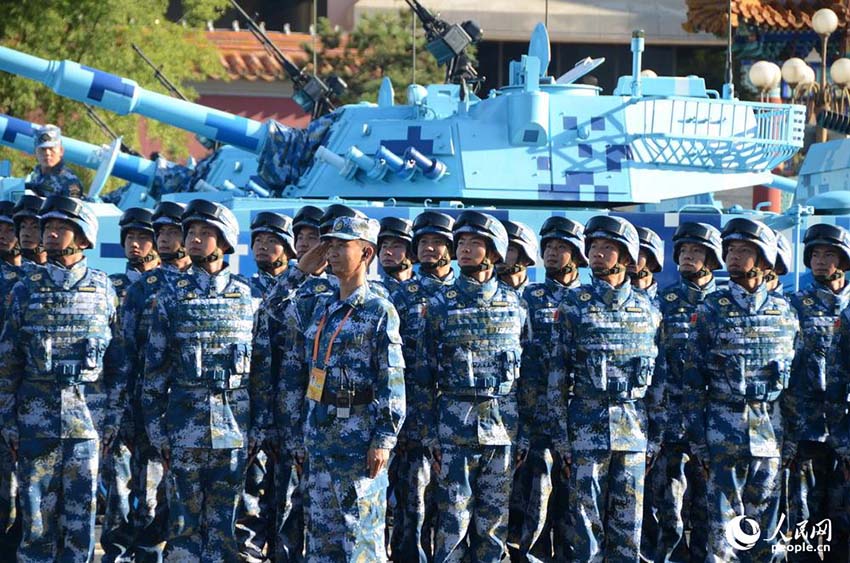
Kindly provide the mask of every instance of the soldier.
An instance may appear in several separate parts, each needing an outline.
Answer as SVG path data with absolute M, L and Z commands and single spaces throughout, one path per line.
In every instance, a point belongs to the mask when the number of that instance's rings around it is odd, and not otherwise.
M 537 238 L 532 229 L 526 224 L 516 221 L 502 221 L 508 234 L 509 242 L 507 257 L 505 261 L 499 265 L 497 269 L 499 280 L 515 290 L 520 296 L 529 283 L 528 268 L 535 266 L 539 249 Z
M 512 450 L 518 426 L 517 401 L 515 383 L 519 376 L 521 353 L 520 339 L 526 318 L 525 308 L 516 292 L 498 281 L 493 268 L 505 260 L 508 250 L 508 236 L 502 223 L 490 215 L 474 211 L 465 211 L 459 215 L 453 227 L 455 252 L 462 275 L 450 286 L 445 287 L 428 303 L 421 349 L 422 353 L 412 384 L 420 434 L 423 445 L 430 448 L 438 485 L 437 492 L 439 515 L 434 558 L 436 562 L 464 560 L 498 561 L 506 555 L 508 505 L 513 469 Z
M 558 307 L 564 300 L 568 292 L 580 286 L 579 268 L 588 266 L 584 252 L 584 225 L 567 218 L 555 216 L 546 220 L 540 230 L 541 254 L 546 272 L 545 282 L 528 285 L 524 292 L 524 299 L 528 306 L 528 327 L 527 339 L 523 344 L 522 368 L 518 391 L 520 420 L 518 444 L 518 458 L 522 461 L 515 473 L 512 492 L 512 504 L 518 507 L 517 513 L 512 515 L 508 541 L 518 546 L 517 560 L 535 562 L 569 560 L 569 549 L 566 543 L 566 484 L 557 471 L 552 471 L 555 461 L 552 449 L 551 430 L 555 422 L 550 420 L 547 396 L 549 367 L 545 363 L 548 348 L 554 339 Z M 549 538 L 554 534 L 554 544 Z
M 401 284 L 391 296 L 399 314 L 405 364 L 405 376 L 407 403 L 407 420 L 400 434 L 397 450 L 406 468 L 407 488 L 405 493 L 397 492 L 401 500 L 401 509 L 405 511 L 400 523 L 402 530 L 401 545 L 393 544 L 393 560 L 426 563 L 431 560 L 433 553 L 431 538 L 436 514 L 436 503 L 432 478 L 430 452 L 421 442 L 420 428 L 416 426 L 418 418 L 416 414 L 421 406 L 414 402 L 411 384 L 417 364 L 417 351 L 422 342 L 424 315 L 429 300 L 443 288 L 454 283 L 455 277 L 452 267 L 453 236 L 452 231 L 454 220 L 444 213 L 428 210 L 418 215 L 413 223 L 412 242 L 421 274 Z
M 784 293 L 780 278 L 788 273 L 793 262 L 793 251 L 790 243 L 783 233 L 773 230 L 777 240 L 777 257 L 775 267 L 767 272 L 765 276 L 765 282 L 769 291 L 774 292 L 778 295 L 784 295 Z
M 152 216 L 152 226 L 155 234 L 157 251 L 163 263 L 159 268 L 143 273 L 138 283 L 131 284 L 126 293 L 120 315 L 123 334 L 131 370 L 129 379 L 134 381 L 134 393 L 128 396 L 132 417 L 134 434 L 130 439 L 133 447 L 131 484 L 134 501 L 131 518 L 135 533 L 132 555 L 138 562 L 157 562 L 162 560 L 162 546 L 166 537 L 167 513 L 162 461 L 157 450 L 150 444 L 145 431 L 141 400 L 144 353 L 155 308 L 154 304 L 158 292 L 179 273 L 188 269 L 192 263 L 183 246 L 181 220 L 185 205 L 174 202 L 164 201 L 157 204 Z
M 29 271 L 35 265 L 44 265 L 47 261 L 47 255 L 41 243 L 41 234 L 39 222 L 40 218 L 39 211 L 45 199 L 36 195 L 23 194 L 15 206 L 13 212 L 13 218 L 23 260 L 22 266 Z
M 635 289 L 645 292 L 653 303 L 658 307 L 657 297 L 659 288 L 653 274 L 659 273 L 663 269 L 664 259 L 664 241 L 653 230 L 643 227 L 637 227 L 640 243 L 640 253 L 638 262 L 629 267 L 628 274 L 632 284 Z
M 130 520 L 131 506 L 136 500 L 130 496 L 131 486 L 133 440 L 136 434 L 130 400 L 124 406 L 124 413 L 119 434 L 108 455 L 103 461 L 101 470 L 103 482 L 106 488 L 106 510 L 100 542 L 104 550 L 104 562 L 129 561 L 131 557 L 130 551 L 134 535 L 133 524 Z M 147 209 L 135 207 L 126 209 L 119 221 L 119 237 L 127 259 L 126 271 L 122 274 L 113 274 L 109 276 L 119 300 L 119 304 L 123 305 L 129 286 L 141 278 L 143 274 L 158 267 L 160 262 L 154 242 L 153 213 Z M 136 397 L 137 373 L 133 371 L 127 381 L 127 398 Z
M 395 217 L 386 217 L 380 221 L 380 229 L 378 238 L 379 260 L 384 273 L 382 277 L 382 283 L 392 295 L 404 281 L 411 279 L 414 275 L 413 267 L 414 256 L 412 246 L 412 224 L 411 220 Z
M 689 451 L 682 410 L 685 351 L 693 333 L 691 317 L 705 298 L 717 289 L 713 271 L 722 268 L 721 256 L 722 252 L 720 231 L 706 223 L 686 222 L 679 225 L 673 237 L 673 259 L 679 270 L 680 281 L 664 289 L 659 296 L 662 318 L 659 359 L 654 384 L 662 393 L 657 412 L 649 414 L 655 419 L 649 422 L 661 430 L 662 447 L 651 471 L 655 498 L 654 509 L 658 524 L 657 534 L 643 537 L 651 553 L 654 549 L 655 561 L 704 561 L 706 554 L 708 523 L 706 519 L 707 506 L 705 474 L 693 454 Z M 690 523 L 690 541 L 686 541 L 685 528 Z
M 757 561 L 785 558 L 783 554 L 771 554 L 771 545 L 776 542 L 780 496 L 779 484 L 780 458 L 785 465 L 793 459 L 796 447 L 792 436 L 784 436 L 788 422 L 797 416 L 786 392 L 799 329 L 796 313 L 785 299 L 769 292 L 763 282 L 765 270 L 774 269 L 777 251 L 775 234 L 760 221 L 736 217 L 727 223 L 722 234 L 723 258 L 730 276 L 730 285 L 707 296 L 692 319 L 693 335 L 686 357 L 683 402 L 691 451 L 708 472 L 709 540 L 707 560 L 736 561 L 739 555 L 728 539 L 727 528 L 731 528 L 731 537 L 755 537 L 744 557 Z
M 37 133 L 35 140 L 35 151 L 38 164 L 27 179 L 27 186 L 35 191 L 37 195 L 45 197 L 52 194 L 69 196 L 78 198 L 83 196 L 80 179 L 65 165 L 63 159 L 64 151 L 61 138 L 61 130 L 57 126 L 48 124 L 42 127 Z
M 569 480 L 573 525 L 571 535 L 575 561 L 637 561 L 639 556 L 648 429 L 643 399 L 650 385 L 656 356 L 656 333 L 659 323 L 658 314 L 645 293 L 634 290 L 626 278 L 627 267 L 639 261 L 639 237 L 634 226 L 619 217 L 597 216 L 590 219 L 585 228 L 585 250 L 593 276 L 592 282 L 568 293 L 558 312 L 558 327 L 549 360 L 551 414 L 559 423 L 553 442 L 564 463 L 563 473 Z
M 4 274 L 12 268 L 19 269 L 22 263 L 21 252 L 21 248 L 17 236 L 13 216 L 14 204 L 10 201 L 0 201 L 0 273 Z
M 305 205 L 298 211 L 293 219 L 293 230 L 295 238 L 295 248 L 296 254 L 299 259 L 308 251 L 318 245 L 320 241 L 319 227 L 323 211 L 318 207 L 310 205 Z
M 379 223 L 369 218 L 341 216 L 321 238 L 328 245 L 327 258 L 339 283 L 333 291 L 319 294 L 314 301 L 304 299 L 288 311 L 289 348 L 285 351 L 278 400 L 283 443 L 303 468 L 307 500 L 307 559 L 315 562 L 358 561 L 385 561 L 384 531 L 387 478 L 386 466 L 405 416 L 404 367 L 397 314 L 392 304 L 375 293 L 366 281 L 366 271 L 376 252 Z
M 790 507 L 789 528 L 794 529 L 800 522 L 807 521 L 813 525 L 828 518 L 827 501 L 828 491 L 843 479 L 836 469 L 838 460 L 830 444 L 831 430 L 825 408 L 826 404 L 839 398 L 827 394 L 829 352 L 839 325 L 841 313 L 850 302 L 850 286 L 846 285 L 845 273 L 850 267 L 850 233 L 844 228 L 827 224 L 817 224 L 807 229 L 804 239 L 804 265 L 811 270 L 814 280 L 810 286 L 791 295 L 790 300 L 800 320 L 802 346 L 792 367 L 789 395 L 795 402 L 800 418 L 791 421 L 793 440 L 798 443 L 797 456 L 791 467 L 789 487 Z M 820 560 L 816 553 L 794 555 L 795 560 L 806 561 Z M 781 276 L 781 270 L 778 266 L 774 271 Z
M 275 522 L 274 479 L 274 466 L 266 451 L 260 451 L 248 466 L 236 526 L 241 556 L 247 561 L 264 561 L 264 548 L 269 544 L 269 553 L 274 553 Z M 256 215 L 251 225 L 251 246 L 259 271 L 249 279 L 255 301 L 258 306 L 289 268 L 289 262 L 295 255 L 292 219 L 287 215 L 263 210 Z
M 254 327 L 254 309 L 249 283 L 231 272 L 223 258 L 237 246 L 238 224 L 231 211 L 219 204 L 199 199 L 190 202 L 182 218 L 186 249 L 194 265 L 190 272 L 176 275 L 156 296 L 156 308 L 145 353 L 142 404 L 149 441 L 159 450 L 169 481 L 169 535 L 164 555 L 165 561 L 234 560 L 239 556 L 233 523 L 244 480 L 247 457 L 255 456 L 271 424 L 270 415 L 271 386 L 268 335 L 262 326 Z
M 84 202 L 63 196 L 50 196 L 40 211 L 44 245 L 52 262 L 24 278 L 13 288 L 0 344 L 0 432 L 18 463 L 18 475 L 21 485 L 21 511 L 24 533 L 18 553 L 19 561 L 88 561 L 93 556 L 95 511 L 99 453 L 107 453 L 119 427 L 124 397 L 124 378 L 118 334 L 115 292 L 105 273 L 87 267 L 84 250 L 95 246 L 98 224 L 95 216 Z

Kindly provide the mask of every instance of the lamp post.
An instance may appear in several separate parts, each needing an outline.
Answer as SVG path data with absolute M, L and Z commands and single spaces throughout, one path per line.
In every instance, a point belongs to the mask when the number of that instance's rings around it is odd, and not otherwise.
M 820 94 L 822 103 L 820 107 L 826 107 L 827 67 L 827 50 L 828 38 L 838 27 L 838 18 L 834 11 L 828 8 L 824 8 L 819 10 L 813 15 L 811 24 L 814 31 L 821 36 L 822 41 L 821 58 L 822 62 L 821 69 Z M 827 133 L 826 129 L 821 128 L 820 138 L 821 142 L 827 141 Z
M 759 89 L 761 102 L 776 103 L 781 103 L 779 88 L 782 78 L 782 71 L 778 65 L 768 61 L 760 60 L 753 64 L 748 71 L 748 78 L 755 87 Z M 781 194 L 779 190 L 761 185 L 753 187 L 752 197 L 754 206 L 765 202 L 769 203 L 768 210 L 777 212 L 781 211 Z

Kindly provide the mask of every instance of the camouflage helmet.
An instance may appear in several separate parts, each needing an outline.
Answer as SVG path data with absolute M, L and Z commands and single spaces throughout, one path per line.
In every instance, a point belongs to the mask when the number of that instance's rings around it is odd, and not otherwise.
M 755 219 L 736 217 L 727 222 L 721 234 L 722 242 L 723 259 L 725 262 L 729 244 L 733 240 L 745 241 L 756 245 L 761 256 L 768 265 L 768 269 L 773 269 L 776 262 L 777 252 L 777 245 L 775 233 L 762 222 Z
M 154 237 L 155 233 L 153 225 L 153 212 L 148 209 L 136 207 L 132 207 L 125 210 L 119 221 L 120 235 L 120 242 L 123 248 L 127 233 L 131 229 L 139 230 L 147 233 Z
M 398 238 L 408 243 L 408 248 L 410 251 L 410 245 L 413 239 L 413 222 L 406 218 L 394 217 L 386 217 L 380 220 L 380 231 L 378 237 L 379 246 L 383 238 Z
M 620 244 L 624 247 L 628 256 L 632 263 L 637 264 L 639 257 L 640 242 L 637 230 L 631 223 L 620 217 L 605 215 L 598 215 L 591 218 L 585 226 L 585 252 L 587 256 L 593 239 L 601 238 L 611 240 Z
M 811 258 L 814 247 L 820 245 L 825 245 L 833 247 L 837 249 L 841 256 L 839 263 L 838 268 L 844 271 L 850 270 L 850 232 L 846 229 L 840 226 L 821 223 L 812 226 L 807 229 L 804 238 L 804 253 L 803 258 L 804 264 L 807 268 L 811 268 Z
M 554 216 L 547 218 L 541 228 L 539 234 L 540 238 L 541 256 L 548 241 L 553 239 L 562 240 L 570 244 L 573 248 L 573 261 L 581 267 L 586 267 L 588 263 L 585 253 L 585 244 L 584 225 L 566 217 Z
M 14 226 L 13 214 L 15 204 L 11 201 L 0 201 L 0 223 L 7 223 Z
M 786 275 L 790 270 L 793 263 L 793 251 L 790 243 L 785 235 L 778 231 L 774 230 L 776 236 L 777 246 L 777 251 L 776 262 L 773 271 L 779 276 Z
M 171 201 L 160 201 L 155 208 L 152 217 L 152 223 L 154 231 L 158 233 L 160 227 L 167 225 L 182 227 L 182 217 L 186 208 L 185 204 Z
M 654 264 L 649 263 L 648 268 L 651 273 L 658 273 L 663 269 L 664 261 L 664 242 L 656 232 L 646 227 L 637 227 L 640 244 L 640 249 L 645 250 L 654 261 Z
M 17 233 L 19 233 L 23 219 L 27 218 L 31 218 L 36 220 L 40 220 L 40 210 L 45 200 L 45 198 L 36 195 L 24 194 L 15 205 L 13 209 L 13 219 Z
M 340 216 L 335 219 L 330 229 L 321 235 L 322 240 L 332 239 L 332 238 L 344 240 L 361 240 L 377 246 L 378 234 L 380 229 L 380 225 L 378 221 L 367 217 L 351 216 Z
M 488 240 L 498 256 L 497 262 L 502 262 L 506 259 L 508 246 L 508 234 L 503 224 L 497 219 L 489 214 L 471 210 L 462 212 L 454 223 L 453 230 L 454 245 L 456 254 L 459 235 L 466 233 L 474 234 L 482 237 Z
M 295 215 L 292 222 L 292 228 L 294 236 L 297 237 L 299 230 L 303 227 L 310 227 L 318 230 L 320 226 L 320 222 L 324 212 L 321 208 L 311 205 L 302 206 Z
M 537 265 L 537 258 L 539 251 L 539 246 L 536 234 L 529 226 L 521 222 L 509 220 L 502 221 L 508 235 L 509 244 L 516 244 L 525 255 L 531 266 Z
M 234 252 L 238 242 L 239 227 L 238 222 L 231 210 L 218 203 L 203 199 L 196 199 L 189 202 L 181 219 L 184 235 L 188 233 L 188 226 L 193 222 L 202 222 L 214 226 L 220 233 L 227 248 L 223 249 L 225 254 L 230 254 Z
M 40 223 L 42 232 L 48 220 L 53 219 L 60 219 L 74 224 L 92 249 L 96 246 L 98 227 L 98 222 L 97 218 L 86 203 L 78 199 L 60 195 L 50 195 L 44 202 L 40 211 Z
M 334 225 L 335 221 L 338 217 L 350 217 L 367 218 L 367 216 L 362 212 L 343 204 L 331 204 L 326 208 L 319 221 L 319 229 L 320 235 L 323 235 L 331 230 Z
M 61 130 L 57 125 L 47 124 L 37 129 L 34 143 L 36 149 L 41 148 L 47 148 L 61 146 Z
M 706 254 L 705 267 L 709 270 L 716 270 L 722 268 L 722 245 L 720 231 L 715 227 L 706 223 L 690 222 L 685 222 L 680 224 L 673 236 L 673 241 L 674 245 L 673 256 L 674 261 L 678 266 L 681 246 L 686 243 L 691 243 L 700 245 L 706 249 Z
M 295 256 L 294 243 L 294 237 L 291 218 L 284 214 L 267 211 L 262 211 L 255 216 L 251 224 L 251 245 L 253 246 L 256 235 L 263 232 L 272 234 L 281 239 L 286 250 L 290 256 Z
M 450 216 L 441 212 L 428 210 L 419 214 L 413 222 L 412 243 L 414 250 L 418 249 L 419 238 L 427 234 L 433 234 L 441 236 L 447 240 L 450 256 L 453 256 L 453 233 L 454 219 Z

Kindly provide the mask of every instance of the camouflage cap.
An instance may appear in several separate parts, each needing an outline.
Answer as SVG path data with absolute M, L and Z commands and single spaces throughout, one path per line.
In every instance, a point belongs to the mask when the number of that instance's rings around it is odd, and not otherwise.
M 61 146 L 61 129 L 57 126 L 50 124 L 43 126 L 37 131 L 35 141 L 35 148 L 46 148 Z
M 334 222 L 331 228 L 325 233 L 320 236 L 324 240 L 334 238 L 345 240 L 362 240 L 377 246 L 377 240 L 380 229 L 380 225 L 378 221 L 373 219 L 361 217 L 338 217 Z

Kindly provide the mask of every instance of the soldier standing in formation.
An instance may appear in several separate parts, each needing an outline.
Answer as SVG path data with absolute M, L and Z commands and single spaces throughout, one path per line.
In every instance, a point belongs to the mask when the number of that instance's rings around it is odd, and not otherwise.
M 569 479 L 571 510 L 574 517 L 572 539 L 575 559 L 581 561 L 613 560 L 636 561 L 639 556 L 647 443 L 647 417 L 643 399 L 650 384 L 657 352 L 656 333 L 660 321 L 658 313 L 645 293 L 634 291 L 626 276 L 628 266 L 639 262 L 639 234 L 630 223 L 618 217 L 596 216 L 585 227 L 585 250 L 593 276 L 593 282 L 569 293 L 559 309 L 558 330 L 549 361 L 551 407 L 559 426 L 553 443 L 564 461 L 564 473 Z
M 507 257 L 508 236 L 503 224 L 490 215 L 474 211 L 465 211 L 459 215 L 453 227 L 455 251 L 461 274 L 453 284 L 442 289 L 427 305 L 421 358 L 412 383 L 418 427 L 423 445 L 430 448 L 437 477 L 439 518 L 434 558 L 437 562 L 462 560 L 465 556 L 480 561 L 499 561 L 506 553 L 508 506 L 513 468 L 512 449 L 518 428 L 518 409 L 515 383 L 519 376 L 521 353 L 521 336 L 526 319 L 525 308 L 518 293 L 498 281 L 493 268 Z
M 525 224 L 517 221 L 502 221 L 508 235 L 509 245 L 506 259 L 497 268 L 499 280 L 513 289 L 521 295 L 530 282 L 528 275 L 528 268 L 536 265 L 539 248 L 537 238 L 532 229 Z
M 120 369 L 121 345 L 117 324 L 116 295 L 105 273 L 87 267 L 84 250 L 95 246 L 98 223 L 85 203 L 63 196 L 50 196 L 40 212 L 44 244 L 52 262 L 16 283 L 9 298 L 8 312 L 0 340 L 0 420 L 3 438 L 17 460 L 21 491 L 21 512 L 24 534 L 17 554 L 20 561 L 88 561 L 93 555 L 96 494 L 100 453 L 107 452 L 118 430 L 123 408 L 125 373 Z
M 429 300 L 443 288 L 454 283 L 455 277 L 452 265 L 454 220 L 446 214 L 435 211 L 425 211 L 416 217 L 412 227 L 412 243 L 420 269 L 419 276 L 402 283 L 392 296 L 400 318 L 405 364 L 405 380 L 407 403 L 407 419 L 400 435 L 397 453 L 404 463 L 407 482 L 398 485 L 407 489 L 401 496 L 405 500 L 401 543 L 394 555 L 394 560 L 427 563 L 433 556 L 432 536 L 436 514 L 430 452 L 422 443 L 421 429 L 415 425 L 420 420 L 416 414 L 423 406 L 416 403 L 411 383 L 414 379 L 418 363 L 419 346 L 423 345 L 424 317 Z
M 34 190 L 37 195 L 44 197 L 51 195 L 63 195 L 78 198 L 82 197 L 82 185 L 78 177 L 63 162 L 64 150 L 62 144 L 60 127 L 48 124 L 40 128 L 36 135 L 35 142 L 35 152 L 38 163 L 27 180 L 28 187 Z
M 356 215 L 336 217 L 321 238 L 328 245 L 327 258 L 337 280 L 337 288 L 317 294 L 315 299 L 300 300 L 287 310 L 288 347 L 284 354 L 279 385 L 283 445 L 303 469 L 307 515 L 307 560 L 320 562 L 385 560 L 384 531 L 388 463 L 405 415 L 404 368 L 397 312 L 390 302 L 374 292 L 365 274 L 377 251 L 378 221 Z
M 736 217 L 727 223 L 722 234 L 723 259 L 731 278 L 729 285 L 710 294 L 696 310 L 694 336 L 687 352 L 683 410 L 685 414 L 691 451 L 707 470 L 709 518 L 708 558 L 713 561 L 737 561 L 737 555 L 725 532 L 734 518 L 745 534 L 755 534 L 755 526 L 768 533 L 778 528 L 780 509 L 780 470 L 794 459 L 796 447 L 789 426 L 797 416 L 787 390 L 799 329 L 796 312 L 782 296 L 769 292 L 764 282 L 764 272 L 775 267 L 777 250 L 776 235 L 760 221 Z M 771 554 L 771 546 L 778 539 L 765 533 L 747 554 L 754 562 L 784 559 L 784 554 Z
M 395 217 L 387 217 L 381 220 L 378 239 L 379 261 L 383 271 L 382 282 L 392 296 L 402 283 L 414 277 L 413 264 L 415 258 L 412 247 L 412 224 L 411 220 Z
M 238 551 L 234 525 L 248 458 L 256 455 L 271 426 L 270 401 L 272 394 L 268 334 L 254 324 L 254 307 L 248 282 L 231 272 L 223 257 L 235 251 L 239 227 L 231 211 L 219 204 L 198 199 L 189 203 L 182 219 L 186 249 L 194 265 L 190 272 L 176 275 L 159 294 L 145 354 L 142 404 L 148 436 L 153 446 L 159 450 L 169 482 L 169 535 L 164 556 L 166 561 L 237 561 Z
M 35 265 L 44 265 L 47 261 L 47 255 L 42 244 L 39 213 L 45 199 L 36 195 L 23 194 L 13 209 L 13 219 L 23 261 L 21 266 L 28 271 Z

